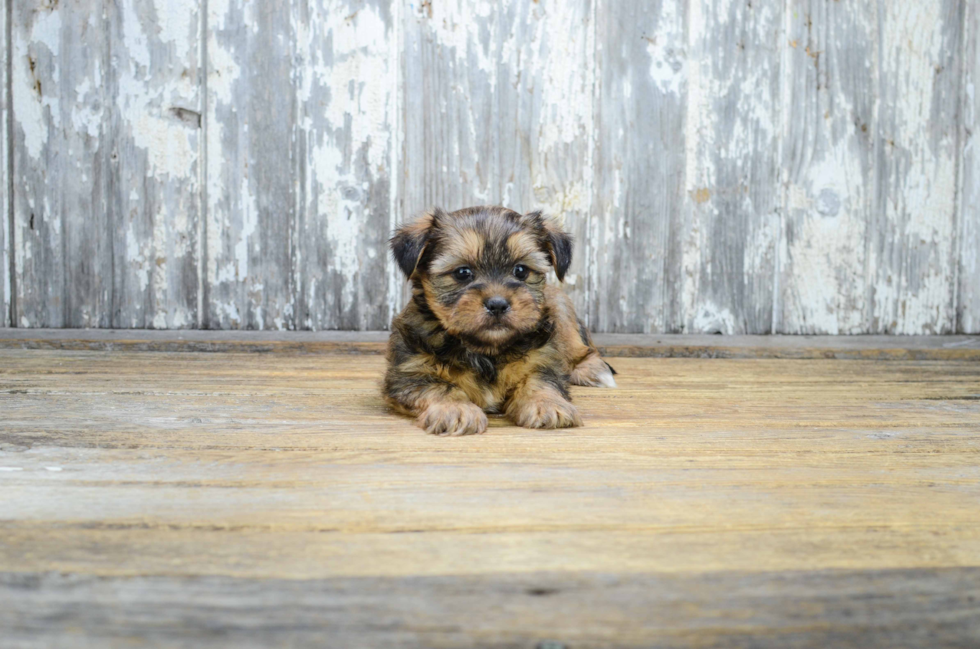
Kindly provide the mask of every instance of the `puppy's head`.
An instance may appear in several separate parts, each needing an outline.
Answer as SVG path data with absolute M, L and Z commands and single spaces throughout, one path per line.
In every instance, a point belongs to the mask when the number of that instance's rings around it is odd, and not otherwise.
M 503 347 L 516 338 L 537 328 L 544 314 L 544 285 L 547 271 L 553 268 L 559 280 L 563 279 L 571 260 L 572 238 L 538 211 L 523 215 L 501 207 L 474 207 L 447 214 L 437 209 L 400 228 L 391 241 L 392 251 L 403 272 L 422 290 L 429 308 L 448 332 L 484 348 L 492 349 Z

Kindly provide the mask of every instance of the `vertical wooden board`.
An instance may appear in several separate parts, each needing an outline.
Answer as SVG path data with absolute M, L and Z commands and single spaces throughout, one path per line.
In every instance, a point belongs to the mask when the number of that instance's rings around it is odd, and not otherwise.
M 689 34 L 689 78 L 686 119 L 686 221 L 682 235 L 680 274 L 669 278 L 669 286 L 683 285 L 677 319 L 669 323 L 670 329 L 693 333 L 756 334 L 771 333 L 775 258 L 781 206 L 778 167 L 779 110 L 783 6 L 777 3 L 742 0 L 704 0 L 690 3 Z
M 292 28 L 291 7 L 288 3 L 257 3 L 244 0 L 209 0 L 207 7 L 207 64 L 205 134 L 207 163 L 205 249 L 206 265 L 204 326 L 217 329 L 292 329 L 296 328 L 293 273 L 295 257 L 296 188 L 299 182 L 295 155 L 296 137 L 296 97 L 292 61 L 295 38 Z
M 858 334 L 867 332 L 871 320 L 868 299 L 867 250 L 873 213 L 875 180 L 874 143 L 878 64 L 876 6 L 872 3 L 843 4 L 818 0 L 794 0 L 788 4 L 785 39 L 778 44 L 784 59 L 782 103 L 782 174 L 785 187 L 782 228 L 779 245 L 774 332 L 794 334 Z
M 404 53 L 402 63 L 404 141 L 400 169 L 405 217 L 409 218 L 434 205 L 453 210 L 473 205 L 498 203 L 501 198 L 498 153 L 499 139 L 495 92 L 498 88 L 496 60 L 498 20 L 497 3 L 492 0 L 448 0 L 413 4 L 403 14 Z M 509 133 L 515 132 L 514 125 L 509 124 Z
M 9 131 L 8 61 L 9 43 L 7 4 L 4 3 L 0 11 L 0 200 L 0 261 L 0 327 L 10 327 L 12 287 L 11 282 L 12 277 L 10 264 L 12 247 L 10 236 L 10 206 L 9 143 L 8 135 Z
M 298 163 L 301 180 L 297 229 L 297 326 L 304 329 L 385 329 L 389 322 L 387 287 L 392 132 L 390 118 L 396 83 L 391 53 L 395 40 L 390 0 L 362 1 L 298 0 L 295 10 L 299 128 Z
M 111 325 L 110 303 L 112 260 L 105 196 L 107 170 L 105 129 L 107 99 L 105 90 L 106 56 L 106 35 L 103 3 L 90 0 L 70 3 L 16 2 L 12 5 L 11 97 L 13 126 L 14 244 L 17 327 L 107 327 Z
M 112 224 L 113 275 L 112 280 L 112 326 L 119 328 L 184 328 L 197 326 L 198 285 L 199 153 L 201 145 L 201 98 L 199 90 L 200 18 L 198 3 L 190 0 L 136 0 L 108 4 L 110 63 L 107 77 L 113 107 L 105 145 L 111 146 L 108 207 Z
M 980 82 L 980 5 L 970 1 L 966 5 L 965 29 L 963 83 L 961 87 L 961 109 L 960 142 L 957 153 L 962 156 L 960 167 L 960 194 L 958 202 L 959 235 L 957 309 L 957 333 L 980 334 L 980 153 L 976 140 L 980 126 L 980 114 L 977 96 L 977 87 Z
M 679 279 L 670 269 L 677 261 L 674 242 L 679 229 L 683 205 L 685 162 L 684 110 L 688 85 L 688 49 L 685 39 L 687 3 L 677 0 L 640 3 L 627 0 L 599 0 L 596 11 L 596 128 L 594 209 L 590 230 L 591 321 L 596 332 L 660 332 L 671 328 L 671 288 L 666 284 Z
M 504 3 L 497 14 L 496 75 L 494 94 L 498 121 L 492 129 L 499 134 L 498 150 L 499 202 L 523 212 L 540 209 L 556 218 L 576 240 L 572 263 L 565 278 L 565 290 L 572 297 L 581 316 L 588 321 L 588 231 L 593 197 L 594 65 L 595 35 L 592 0 L 576 0 L 557 4 L 526 1 Z
M 401 21 L 404 42 L 401 71 L 401 173 L 399 184 L 406 219 L 434 205 L 451 210 L 479 204 L 501 204 L 524 213 L 539 208 L 559 219 L 578 240 L 565 286 L 585 316 L 588 294 L 586 245 L 592 181 L 591 161 L 593 48 L 592 6 L 588 0 L 554 5 L 526 0 L 510 3 L 479 1 L 420 3 L 404 11 Z
M 963 3 L 956 0 L 929 2 L 879 2 L 881 64 L 876 152 L 878 173 L 875 220 L 869 258 L 873 281 L 871 332 L 876 333 L 905 334 L 936 334 L 953 332 L 955 325 L 955 274 L 956 172 Z
M 400 13 L 401 48 L 403 52 L 400 62 L 398 130 L 402 135 L 395 144 L 399 161 L 397 184 L 400 192 L 397 217 L 410 221 L 428 208 L 441 207 L 450 211 L 473 205 L 501 203 L 494 96 L 498 71 L 495 64 L 498 12 L 495 0 L 451 0 L 447 2 L 425 2 L 403 6 Z M 390 285 L 401 287 L 401 299 L 391 301 L 392 311 L 396 313 L 410 297 L 409 287 L 393 264 L 390 273 L 395 276 Z

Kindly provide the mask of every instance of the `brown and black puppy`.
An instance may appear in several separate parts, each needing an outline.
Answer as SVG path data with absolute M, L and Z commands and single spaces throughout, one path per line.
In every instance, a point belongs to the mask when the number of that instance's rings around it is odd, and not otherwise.
M 400 228 L 390 242 L 394 257 L 413 284 L 413 299 L 394 320 L 387 354 L 388 364 L 383 393 L 394 409 L 411 416 L 429 433 L 440 435 L 464 435 L 484 432 L 488 424 L 484 412 L 502 412 L 522 427 L 553 428 L 582 425 L 576 408 L 570 403 L 569 384 L 615 387 L 612 368 L 601 359 L 585 327 L 576 317 L 571 301 L 559 288 L 545 283 L 549 268 L 562 280 L 571 260 L 572 238 L 539 212 L 523 215 L 501 207 L 472 207 L 448 214 L 438 209 Z

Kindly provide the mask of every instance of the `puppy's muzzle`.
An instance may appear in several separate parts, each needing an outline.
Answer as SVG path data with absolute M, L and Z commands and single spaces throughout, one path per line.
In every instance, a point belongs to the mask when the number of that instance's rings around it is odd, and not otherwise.
M 500 317 L 510 310 L 510 305 L 509 301 L 502 297 L 498 296 L 494 296 L 484 301 L 484 307 L 490 314 L 496 317 Z

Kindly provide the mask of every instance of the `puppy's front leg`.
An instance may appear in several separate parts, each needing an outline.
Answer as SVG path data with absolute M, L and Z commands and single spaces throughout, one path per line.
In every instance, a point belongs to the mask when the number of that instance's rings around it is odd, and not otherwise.
M 484 433 L 487 427 L 487 418 L 482 408 L 471 402 L 464 392 L 456 386 L 437 377 L 418 372 L 418 368 L 405 368 L 398 366 L 389 369 L 385 381 L 385 392 L 390 404 L 403 413 L 416 418 L 416 424 L 430 434 L 456 436 Z
M 581 426 L 582 421 L 575 407 L 569 400 L 567 381 L 535 374 L 531 376 L 515 390 L 506 408 L 506 415 L 520 426 L 531 428 L 557 428 Z

